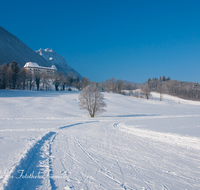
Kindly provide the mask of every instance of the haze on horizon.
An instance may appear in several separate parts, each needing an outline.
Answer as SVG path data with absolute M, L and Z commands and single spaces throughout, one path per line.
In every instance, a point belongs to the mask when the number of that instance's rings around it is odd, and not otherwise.
M 128 1 L 82 1 L 78 0 L 72 1 L 37 1 L 17 1 L 11 0 L 1 2 L 1 9 L 0 14 L 1 20 L 0 25 L 24 42 L 28 46 L 35 51 L 41 48 L 51 48 L 58 54 L 63 56 L 69 65 L 79 72 L 83 76 L 89 77 L 91 80 L 99 82 L 112 77 L 129 81 L 138 82 L 144 82 L 149 78 L 164 76 L 177 80 L 196 82 L 200 82 L 200 77 L 199 73 L 200 65 L 200 27 L 199 22 L 200 14 L 199 9 L 200 5 L 200 1 L 150 1 L 145 0 L 140 2 L 127 0 Z

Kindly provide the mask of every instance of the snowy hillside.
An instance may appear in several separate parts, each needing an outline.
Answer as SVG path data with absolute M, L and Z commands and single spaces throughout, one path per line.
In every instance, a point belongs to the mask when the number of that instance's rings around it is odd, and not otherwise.
M 200 189 L 200 116 L 199 103 L 183 104 L 171 101 L 167 101 L 147 100 L 109 93 L 104 93 L 108 111 L 91 120 L 86 113 L 78 109 L 78 92 L 57 92 L 53 91 L 47 92 L 0 90 L 0 189 L 78 189 L 107 189 L 111 190 L 116 189 L 136 189 L 140 190 L 147 189 L 155 190 L 170 189 L 180 190 L 185 189 L 191 189 L 196 190 Z M 175 98 L 168 96 L 168 100 Z
M 56 65 L 57 69 L 61 72 L 65 72 L 67 74 L 73 72 L 76 76 L 77 77 L 78 75 L 81 80 L 82 76 L 76 71 L 68 65 L 64 58 L 64 57 L 61 56 L 57 54 L 52 49 L 48 48 L 45 49 L 40 49 L 37 51 L 36 52 L 44 58 L 45 58 L 50 65 Z
M 177 96 L 173 96 L 165 94 L 161 94 L 161 97 L 162 101 L 166 102 L 170 102 L 182 104 L 187 104 L 196 105 L 200 105 L 200 102 L 198 101 L 192 101 L 176 97 Z M 155 100 L 160 100 L 160 93 L 155 92 L 151 92 L 151 98 Z

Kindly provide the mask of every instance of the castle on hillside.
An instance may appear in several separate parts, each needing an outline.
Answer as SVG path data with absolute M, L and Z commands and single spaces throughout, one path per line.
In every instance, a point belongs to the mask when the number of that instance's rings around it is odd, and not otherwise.
M 40 73 L 38 74 L 44 73 L 49 75 L 53 75 L 57 73 L 57 69 L 55 65 L 53 65 L 50 67 L 43 67 L 38 65 L 37 63 L 33 62 L 27 62 L 24 66 L 25 69 L 29 71 L 33 74 Z

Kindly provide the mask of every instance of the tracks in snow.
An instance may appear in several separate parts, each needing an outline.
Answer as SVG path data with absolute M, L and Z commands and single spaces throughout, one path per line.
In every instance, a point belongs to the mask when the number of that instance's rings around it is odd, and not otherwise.
M 37 142 L 35 144 L 20 161 L 19 165 L 17 166 L 11 175 L 7 184 L 5 188 L 5 190 L 10 190 L 14 189 L 18 190 L 24 189 L 28 189 L 30 190 L 38 188 L 38 186 L 44 184 L 46 187 L 42 189 L 55 189 L 54 181 L 51 178 L 52 171 L 51 164 L 49 156 L 51 155 L 51 144 L 56 135 L 56 132 L 49 132 L 44 136 Z
M 108 178 L 115 182 L 117 184 L 125 190 L 132 189 L 130 188 L 125 186 L 124 183 L 123 183 L 118 179 L 112 175 L 112 172 L 105 168 L 104 167 L 104 166 L 99 164 L 97 160 L 93 158 L 93 156 L 85 150 L 83 146 L 82 146 L 80 142 L 76 141 L 75 141 L 80 148 L 90 160 L 95 163 L 98 169 L 98 172 Z M 117 160 L 118 166 L 120 168 L 118 161 Z M 121 169 L 120 170 L 121 172 Z
M 156 183 L 157 187 L 167 190 L 170 189 L 164 178 L 159 172 L 158 168 L 154 168 L 155 164 L 153 164 L 152 160 L 148 160 L 148 155 L 143 154 L 143 152 L 149 152 L 148 148 L 145 147 L 143 143 L 148 143 L 145 139 L 147 137 L 153 141 L 156 139 L 150 137 L 143 131 L 145 133 L 139 133 L 143 130 L 138 131 L 130 130 L 119 123 L 113 123 L 114 130 L 111 126 L 113 131 L 106 131 L 107 127 L 102 127 L 104 134 L 106 134 L 109 139 L 104 138 L 96 144 L 94 136 L 86 142 L 86 144 L 82 143 L 83 139 L 73 138 L 75 151 L 73 156 L 72 156 L 66 152 L 64 156 L 68 155 L 73 160 L 77 163 L 75 167 L 82 165 L 85 169 L 79 173 L 83 181 L 87 179 L 84 172 L 88 172 L 87 167 L 92 168 L 94 166 L 98 176 L 107 181 L 113 181 L 119 188 L 128 189 L 135 184 L 127 181 L 127 172 L 134 171 L 128 177 L 135 177 L 134 179 L 138 184 L 137 188 L 144 186 L 148 189 L 155 187 L 152 183 Z M 62 130 L 75 126 L 97 122 L 99 121 L 81 121 L 74 124 L 70 124 L 56 129 L 55 132 L 51 131 L 44 136 L 33 146 L 21 160 L 19 164 L 15 169 L 10 178 L 5 188 L 6 190 L 13 189 L 57 189 L 55 180 L 51 176 L 55 175 L 53 168 L 53 159 L 54 161 L 53 153 L 54 141 L 59 139 L 57 137 Z M 134 164 L 135 158 L 127 155 L 129 154 L 120 155 L 120 150 L 117 149 L 122 147 L 120 146 L 115 146 L 116 141 L 120 136 L 114 136 L 115 129 L 121 130 L 128 133 L 132 133 L 135 137 L 134 144 L 138 149 L 140 151 L 138 155 L 145 159 L 145 163 L 149 164 L 145 166 L 138 164 Z M 105 155 L 101 156 L 94 148 L 100 146 L 101 145 L 107 149 L 107 153 L 112 152 L 109 156 Z M 163 155 L 153 149 L 153 156 L 161 159 L 165 159 Z M 60 162 L 66 172 L 67 170 L 66 163 Z M 80 160 L 82 151 L 82 156 L 85 155 L 85 160 Z M 87 149 L 94 143 L 98 146 L 92 146 L 90 150 Z M 111 168 L 106 161 L 113 164 Z M 142 141 L 140 137 L 144 138 L 144 142 Z M 97 157 L 98 153 L 102 158 Z M 133 133 L 137 131 L 137 135 Z M 145 172 L 149 174 L 145 176 Z M 89 163 L 93 166 L 88 166 Z M 168 143 L 164 141 L 161 143 Z M 106 159 L 104 161 L 100 158 Z M 76 135 L 80 137 L 82 135 Z M 77 158 L 77 153 L 79 154 Z M 117 134 L 121 135 L 121 133 Z M 166 173 L 162 175 L 166 175 Z
M 156 183 L 162 187 L 162 189 L 168 190 L 175 187 L 170 183 L 176 184 L 176 189 L 198 189 L 199 187 L 200 177 L 198 169 L 196 166 L 200 164 L 199 158 L 199 147 L 196 146 L 199 144 L 199 139 L 191 137 L 185 137 L 172 134 L 167 134 L 150 131 L 143 129 L 134 128 L 134 126 L 128 127 L 121 123 L 114 123 L 113 126 L 114 129 L 130 134 L 134 141 L 134 147 L 138 150 L 137 155 L 138 159 L 142 159 L 139 163 L 135 164 L 131 164 L 131 159 L 126 158 L 130 165 L 146 185 L 149 190 L 152 186 L 152 180 L 149 184 L 150 175 L 153 180 L 153 183 Z M 187 149 L 184 143 L 188 143 Z M 194 180 L 191 176 L 195 176 Z M 182 142 L 187 139 L 183 144 Z
M 51 131 L 45 135 L 40 139 L 42 140 L 37 141 L 32 148 L 28 150 L 28 151 L 20 161 L 10 176 L 6 184 L 4 184 L 4 188 L 5 190 L 20 189 L 18 190 L 25 189 L 29 189 L 29 190 L 38 188 L 38 187 L 42 189 L 51 189 L 53 190 L 57 188 L 55 184 L 55 182 L 53 178 L 53 171 L 52 162 L 54 158 L 53 157 L 51 147 L 53 142 L 57 135 L 59 131 L 55 132 Z M 70 127 L 87 123 L 97 122 L 98 121 L 94 121 L 90 122 L 85 122 L 77 123 L 65 126 L 58 128 L 60 130 Z

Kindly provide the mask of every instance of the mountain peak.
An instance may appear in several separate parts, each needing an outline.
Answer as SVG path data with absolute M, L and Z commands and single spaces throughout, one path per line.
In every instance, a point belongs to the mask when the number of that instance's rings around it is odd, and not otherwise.
M 44 51 L 49 52 L 54 52 L 53 49 L 49 48 L 45 48 L 47 49 L 44 49 Z
M 2 65 L 5 63 L 10 63 L 14 60 L 19 64 L 21 68 L 28 62 L 33 62 L 38 64 L 39 66 L 50 67 L 54 64 L 60 72 L 64 72 L 66 75 L 73 72 L 76 77 L 79 76 L 80 80 L 82 77 L 79 73 L 69 66 L 63 57 L 55 53 L 52 48 L 41 49 L 41 48 L 37 51 L 36 52 L 31 49 L 15 36 L 0 26 L 0 65 Z
M 77 78 L 78 75 L 81 80 L 82 76 L 79 73 L 69 66 L 64 58 L 60 55 L 59 55 L 50 48 L 42 49 L 40 47 L 40 49 L 36 51 L 39 55 L 40 55 L 51 65 L 55 65 L 57 67 L 58 71 L 63 72 L 66 74 L 72 73 L 72 71 Z

